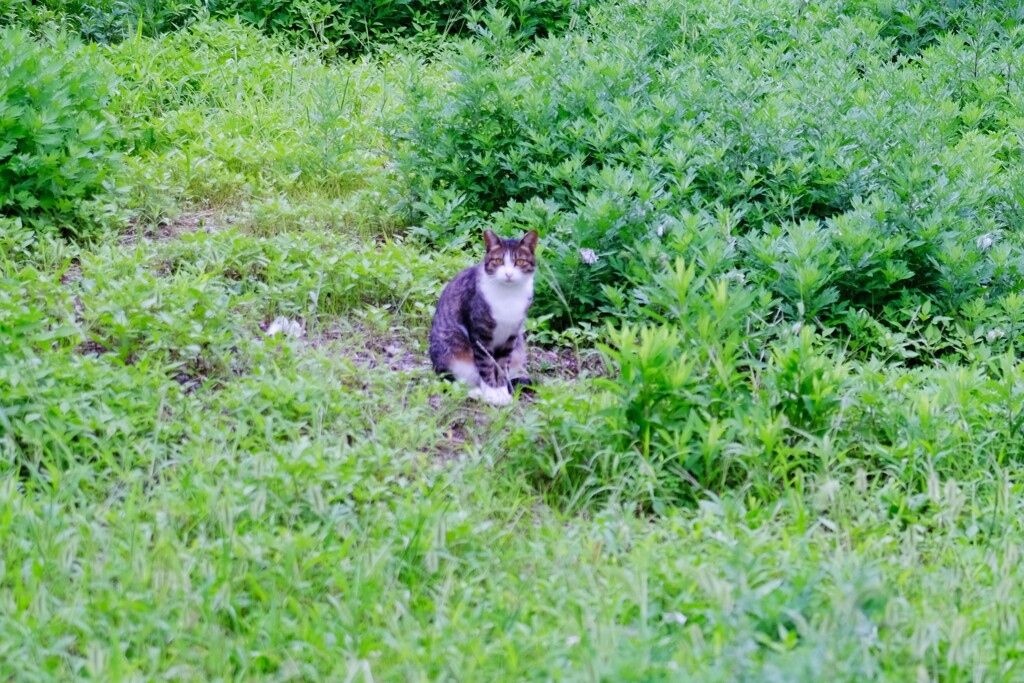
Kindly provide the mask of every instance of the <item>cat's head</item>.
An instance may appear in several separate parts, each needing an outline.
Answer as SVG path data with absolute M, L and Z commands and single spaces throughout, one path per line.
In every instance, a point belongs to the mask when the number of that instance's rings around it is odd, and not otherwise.
M 512 285 L 531 279 L 536 268 L 535 250 L 538 238 L 537 231 L 531 230 L 519 239 L 503 239 L 489 229 L 484 234 L 486 253 L 483 264 L 485 275 L 497 282 Z

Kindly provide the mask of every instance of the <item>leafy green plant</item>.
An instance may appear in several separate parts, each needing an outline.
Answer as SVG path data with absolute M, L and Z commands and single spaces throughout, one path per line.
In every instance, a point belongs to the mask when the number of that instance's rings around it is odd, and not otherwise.
M 759 379 L 762 390 L 772 410 L 784 416 L 788 425 L 797 430 L 810 433 L 819 433 L 832 426 L 832 421 L 840 410 L 847 370 L 840 358 L 830 357 L 821 351 L 818 340 L 811 327 L 803 327 L 789 338 L 784 337 L 771 348 L 771 357 Z
M 369 52 L 384 44 L 404 41 L 435 42 L 446 35 L 465 33 L 481 21 L 486 12 L 499 9 L 508 15 L 514 35 L 520 40 L 539 38 L 566 30 L 585 10 L 590 0 L 494 0 L 484 8 L 473 0 L 350 0 L 346 2 L 323 2 L 312 0 L 94 0 L 46 0 L 36 3 L 25 0 L 0 0 L 0 24 L 17 23 L 37 29 L 48 26 L 58 26 L 77 33 L 84 39 L 101 43 L 115 43 L 136 35 L 157 36 L 209 18 L 236 19 L 259 28 L 266 33 L 287 38 L 294 44 L 317 48 L 326 55 L 350 57 Z
M 883 25 L 882 34 L 893 38 L 903 54 L 915 55 L 951 34 L 968 32 L 981 39 L 985 33 L 1005 31 L 1022 18 L 1022 10 L 1019 5 L 984 0 L 977 2 L 966 0 L 852 0 L 848 3 L 851 11 L 860 11 L 881 21 Z
M 600 391 L 597 399 L 571 403 L 565 408 L 552 398 L 546 404 L 552 424 L 552 442 L 539 445 L 541 455 L 524 455 L 527 471 L 534 471 L 542 486 L 560 492 L 562 499 L 592 502 L 610 497 L 636 500 L 656 511 L 697 498 L 706 491 L 721 491 L 743 479 L 747 465 L 732 456 L 726 446 L 737 437 L 738 416 L 754 409 L 754 370 L 775 361 L 763 358 L 757 335 L 748 335 L 757 295 L 728 276 L 714 277 L 680 258 L 661 268 L 643 290 L 649 313 L 659 324 L 608 326 L 607 343 L 599 345 L 614 375 L 592 381 Z M 548 434 L 547 426 L 529 425 L 529 431 Z M 569 435 L 565 425 L 576 425 Z
M 669 0 L 649 4 L 643 14 L 617 4 L 595 10 L 586 33 L 548 39 L 527 53 L 510 49 L 508 20 L 497 13 L 487 18 L 488 31 L 477 40 L 455 44 L 442 58 L 450 68 L 443 80 L 413 62 L 407 75 L 405 108 L 394 127 L 396 160 L 409 189 L 417 232 L 436 243 L 460 243 L 483 224 L 539 228 L 548 243 L 546 312 L 557 327 L 595 320 L 616 306 L 606 294 L 631 277 L 629 261 L 669 232 L 701 233 L 700 223 L 718 222 L 737 248 L 731 258 L 737 271 L 779 295 L 788 318 L 841 326 L 848 311 L 863 309 L 875 315 L 905 296 L 925 296 L 945 316 L 985 291 L 999 295 L 1016 290 L 1022 245 L 1007 230 L 1017 201 L 1002 160 L 1013 154 L 988 111 L 1004 110 L 995 91 L 1015 88 L 1010 50 L 1017 38 L 994 30 L 970 38 L 988 46 L 978 52 L 965 37 L 925 51 L 918 66 L 905 62 L 877 24 L 861 20 L 858 11 L 837 3 L 794 18 L 777 4 L 692 6 L 682 10 Z M 581 250 L 597 259 L 583 268 Z M 837 52 L 851 56 L 842 64 L 831 58 Z M 817 21 L 828 21 L 832 29 L 819 32 Z M 663 18 L 683 10 L 684 20 Z
M 117 42 L 138 33 L 153 35 L 179 28 L 195 19 L 204 9 L 204 3 L 191 0 L 0 0 L 0 23 L 20 24 L 34 30 L 57 27 L 76 33 L 85 40 L 100 43 Z
M 379 44 L 410 38 L 422 39 L 463 32 L 480 18 L 479 11 L 474 11 L 477 3 L 466 0 L 387 0 L 383 1 L 357 0 L 341 3 L 326 3 L 303 0 L 284 2 L 280 0 L 217 0 L 209 3 L 209 11 L 215 16 L 235 16 L 259 26 L 269 32 L 288 36 L 301 43 L 322 45 L 330 52 L 348 56 L 368 52 Z M 579 0 L 496 0 L 492 5 L 507 13 L 513 22 L 515 34 L 522 38 L 542 37 L 565 29 L 585 4 Z
M 54 33 L 41 40 L 20 29 L 0 28 L 0 60 L 5 66 L 5 76 L 0 87 L 0 205 L 0 215 L 18 218 L 40 232 L 56 231 L 81 237 L 89 236 L 103 220 L 117 212 L 116 174 L 119 163 L 120 128 L 107 112 L 113 95 L 114 81 L 99 60 L 95 49 L 84 48 L 72 39 Z

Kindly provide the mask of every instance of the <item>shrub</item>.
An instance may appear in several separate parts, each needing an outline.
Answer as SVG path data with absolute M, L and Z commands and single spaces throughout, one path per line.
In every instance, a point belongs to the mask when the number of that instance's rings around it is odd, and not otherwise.
M 410 70 L 395 155 L 409 189 L 418 233 L 439 244 L 457 242 L 486 223 L 510 230 L 531 227 L 541 230 L 552 296 L 538 296 L 538 309 L 559 325 L 597 319 L 614 308 L 615 291 L 634 279 L 637 254 L 658 247 L 668 257 L 693 257 L 692 247 L 714 232 L 731 244 L 730 266 L 779 297 L 787 318 L 843 326 L 847 311 L 863 309 L 875 316 L 909 298 L 931 300 L 938 315 L 951 315 L 975 297 L 1002 296 L 1019 288 L 1024 252 L 1014 230 L 1021 198 L 1014 187 L 1019 161 L 1011 125 L 1019 48 L 1007 33 L 946 37 L 911 63 L 860 6 L 824 5 L 800 16 L 773 2 L 718 3 L 660 0 L 637 7 L 610 3 L 592 11 L 588 31 L 544 40 L 527 53 L 511 49 L 508 18 L 492 15 L 480 40 L 459 43 L 445 58 L 448 78 L 439 79 L 418 67 Z M 598 262 L 583 268 L 581 253 L 592 253 Z
M 527 424 L 516 438 L 542 442 L 518 449 L 529 477 L 563 498 L 582 501 L 614 495 L 659 512 L 669 506 L 696 501 L 707 490 L 718 492 L 745 480 L 749 464 L 730 451 L 729 444 L 737 440 L 742 416 L 756 410 L 755 370 L 774 367 L 775 358 L 761 349 L 768 336 L 764 330 L 751 332 L 755 314 L 770 303 L 729 275 L 712 277 L 696 265 L 680 260 L 656 268 L 643 292 L 649 304 L 645 312 L 657 320 L 655 324 L 607 326 L 607 343 L 599 347 L 618 377 L 594 380 L 599 392 L 595 399 L 563 401 L 556 398 L 542 402 L 543 426 Z M 819 370 L 817 366 L 786 370 L 788 378 L 798 373 L 813 374 Z M 828 399 L 815 387 L 814 400 L 824 404 Z M 810 409 L 816 417 L 828 410 L 815 404 Z M 799 381 L 809 386 L 815 382 L 800 375 Z
M 18 24 L 36 31 L 56 27 L 76 33 L 83 39 L 98 43 L 115 43 L 138 33 L 151 36 L 180 28 L 205 15 L 207 3 L 199 0 L 0 0 L 0 24 Z
M 944 35 L 965 31 L 978 37 L 985 33 L 1005 31 L 1024 18 L 1024 7 L 1018 3 L 990 2 L 971 0 L 849 0 L 849 11 L 860 11 L 882 22 L 882 35 L 893 38 L 901 53 L 909 55 L 919 54 L 928 47 L 940 41 Z
M 39 231 L 60 231 L 83 237 L 95 228 L 98 221 L 113 211 L 114 178 L 120 159 L 116 149 L 120 134 L 119 128 L 106 112 L 111 98 L 113 82 L 96 57 L 96 52 L 58 34 L 50 34 L 46 39 L 35 40 L 24 29 L 0 29 L 0 64 L 4 64 L 0 92 L 0 215 L 17 218 Z
M 327 47 L 329 51 L 349 56 L 369 51 L 377 44 L 415 37 L 419 38 L 461 33 L 479 17 L 473 0 L 355 0 L 338 4 L 316 2 L 309 0 L 215 0 L 209 4 L 211 13 L 216 16 L 237 16 L 272 33 L 281 34 L 303 43 L 316 43 Z M 565 29 L 582 3 L 578 0 L 497 0 L 496 4 L 513 18 L 516 35 L 525 38 L 539 37 Z
M 36 28 L 55 25 L 78 32 L 83 38 L 102 43 L 121 41 L 137 33 L 152 36 L 175 30 L 204 18 L 238 19 L 271 34 L 285 37 L 295 44 L 320 47 L 327 55 L 355 56 L 373 50 L 377 45 L 406 39 L 431 40 L 446 35 L 463 33 L 476 24 L 485 11 L 476 0 L 347 0 L 343 2 L 321 2 L 317 0 L 135 0 L 43 0 L 40 4 L 22 0 L 0 0 L 0 23 L 20 23 Z M 521 39 L 537 38 L 566 29 L 589 4 L 588 0 L 493 0 L 491 7 L 501 8 L 512 19 L 514 34 Z

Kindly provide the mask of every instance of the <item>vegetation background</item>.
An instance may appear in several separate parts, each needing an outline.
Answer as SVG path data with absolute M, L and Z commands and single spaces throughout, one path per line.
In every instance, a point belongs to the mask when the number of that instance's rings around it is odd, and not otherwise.
M 1024 7 L 994 0 L 365 0 L 0 0 L 0 680 L 609 680 L 1022 680 L 1024 369 L 1020 363 L 1024 316 Z M 477 405 L 428 370 L 424 337 L 442 284 L 479 256 L 482 228 L 542 233 L 542 262 L 531 326 L 538 391 L 507 410 Z

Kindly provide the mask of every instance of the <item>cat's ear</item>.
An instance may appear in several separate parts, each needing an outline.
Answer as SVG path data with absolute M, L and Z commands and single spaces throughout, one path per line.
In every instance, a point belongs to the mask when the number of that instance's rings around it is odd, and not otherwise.
M 487 252 L 499 248 L 502 244 L 501 239 L 492 231 L 488 229 L 484 233 L 484 240 Z
M 528 249 L 531 253 L 535 251 L 538 239 L 538 234 L 536 230 L 530 230 L 520 239 L 520 246 Z

